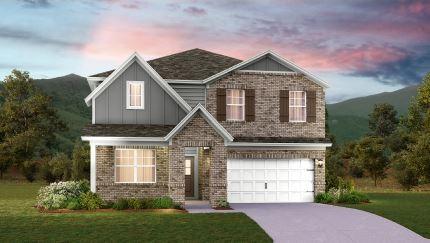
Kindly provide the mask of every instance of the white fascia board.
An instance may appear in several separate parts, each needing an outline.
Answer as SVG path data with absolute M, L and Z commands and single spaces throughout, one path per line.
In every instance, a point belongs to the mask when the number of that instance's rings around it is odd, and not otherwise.
M 187 112 L 191 112 L 191 108 L 179 94 L 169 85 L 167 83 L 147 62 L 136 52 L 135 52 L 118 68 L 111 74 L 95 89 L 85 98 L 85 101 L 88 106 L 91 105 L 91 99 L 95 99 L 120 75 L 132 64 L 135 59 L 137 62 L 160 86 L 166 92 Z
M 86 77 L 87 81 L 95 82 L 102 81 L 103 81 L 107 78 L 105 77 Z
M 173 84 L 203 84 L 203 80 L 185 80 L 169 79 L 165 79 L 166 82 L 170 84 L 170 83 Z
M 333 146 L 332 145 L 332 143 L 262 143 L 242 142 L 232 142 L 230 143 L 226 143 L 227 148 L 228 147 L 303 147 L 301 148 L 308 147 L 319 147 L 324 148 Z
M 110 137 L 92 136 L 83 136 L 80 138 L 84 141 L 89 141 L 93 142 L 102 141 L 121 141 L 140 142 L 163 142 L 166 140 L 162 137 Z
M 328 84 L 324 81 L 318 78 L 314 75 L 309 72 L 298 66 L 292 62 L 282 57 L 276 53 L 270 50 L 268 50 L 251 58 L 233 66 L 229 68 L 203 80 L 203 83 L 207 84 L 229 73 L 247 65 L 255 61 L 256 61 L 266 55 L 270 55 L 276 59 L 278 61 L 291 69 L 296 72 L 304 74 L 306 76 L 314 82 L 323 87 L 324 88 L 329 88 Z
M 201 111 L 204 119 L 222 136 L 225 140 L 230 142 L 233 141 L 233 136 L 231 136 L 225 128 L 220 125 L 216 119 L 199 103 L 194 107 L 192 111 L 187 114 L 181 121 L 182 122 L 178 123 L 172 131 L 170 131 L 168 135 L 166 135 L 165 139 L 169 141 L 180 131 L 187 125 L 198 111 Z

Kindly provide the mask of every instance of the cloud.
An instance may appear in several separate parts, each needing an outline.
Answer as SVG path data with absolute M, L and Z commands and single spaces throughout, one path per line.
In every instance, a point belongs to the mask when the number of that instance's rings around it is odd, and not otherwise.
M 350 74 L 354 76 L 371 77 L 383 83 L 389 84 L 398 83 L 396 84 L 408 85 L 419 84 L 426 73 L 430 71 L 430 46 L 423 46 L 416 52 L 410 53 L 402 58 L 397 60 L 382 62 L 372 68 L 355 70 Z
M 207 14 L 207 11 L 205 9 L 192 6 L 190 7 L 188 7 L 183 10 L 186 13 L 193 16 L 202 16 Z
M 40 45 L 47 45 L 77 49 L 81 48 L 83 46 L 82 43 L 74 42 L 68 40 L 64 40 L 53 38 L 33 32 L 29 31 L 12 28 L 7 27 L 3 26 L 0 26 L 0 39 L 8 39 L 15 40 L 32 43 Z
M 51 5 L 51 3 L 47 0 L 20 0 L 24 3 L 24 7 L 33 8 L 43 8 L 50 7 Z

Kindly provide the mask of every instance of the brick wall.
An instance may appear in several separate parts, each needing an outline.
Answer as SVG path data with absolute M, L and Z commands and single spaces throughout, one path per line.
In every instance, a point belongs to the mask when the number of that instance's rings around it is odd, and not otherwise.
M 206 177 L 209 186 L 208 191 L 209 200 L 212 206 L 215 206 L 218 200 L 226 199 L 227 195 L 226 166 L 226 161 L 227 155 L 223 139 L 206 121 L 200 114 L 196 114 L 196 116 L 189 122 L 185 128 L 181 131 L 172 139 L 172 143 L 169 147 L 170 159 L 170 165 L 169 169 L 170 173 L 170 196 L 177 202 L 184 203 L 185 199 L 185 181 L 184 172 L 185 168 L 184 161 L 184 147 L 210 147 L 208 157 L 210 161 L 209 166 L 209 177 Z
M 288 75 L 283 74 L 241 73 L 233 73 L 209 85 L 207 92 L 206 109 L 216 118 L 216 88 L 223 88 L 255 89 L 255 121 L 251 122 L 242 122 L 220 121 L 221 125 L 225 127 L 234 137 L 308 137 L 317 138 L 325 137 L 325 96 L 323 88 L 319 86 L 305 76 L 300 74 Z M 279 90 L 311 90 L 316 91 L 316 123 L 298 123 L 280 122 L 279 117 Z
M 204 200 L 209 200 L 209 175 L 210 159 L 210 155 L 209 150 L 205 150 L 201 147 L 198 151 L 199 151 L 198 160 L 199 158 L 198 165 L 198 181 L 199 199 Z
M 114 161 L 115 157 L 115 147 L 111 146 L 96 146 L 96 191 L 103 199 L 112 201 L 121 198 L 142 198 L 155 197 L 168 196 L 168 152 L 167 147 L 158 147 L 138 146 L 126 147 L 129 148 L 156 149 L 156 183 L 146 184 L 122 183 L 115 183 Z

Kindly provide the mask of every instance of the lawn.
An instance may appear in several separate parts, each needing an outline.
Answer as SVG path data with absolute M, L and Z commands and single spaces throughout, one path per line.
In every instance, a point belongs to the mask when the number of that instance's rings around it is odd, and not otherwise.
M 370 197 L 371 203 L 355 205 L 345 205 L 348 207 L 354 208 L 370 212 L 386 218 L 398 223 L 423 236 L 430 239 L 430 193 L 416 192 L 396 192 L 394 193 L 367 193 Z
M 110 241 L 175 242 L 210 242 L 214 241 L 225 242 L 272 242 L 271 238 L 253 221 L 243 213 L 215 214 L 195 214 L 173 213 L 165 214 L 150 212 L 108 212 L 53 214 L 40 213 L 32 207 L 35 203 L 37 191 L 41 184 L 31 183 L 0 182 L 0 242 L 23 241 L 66 241 L 70 242 L 87 241 Z

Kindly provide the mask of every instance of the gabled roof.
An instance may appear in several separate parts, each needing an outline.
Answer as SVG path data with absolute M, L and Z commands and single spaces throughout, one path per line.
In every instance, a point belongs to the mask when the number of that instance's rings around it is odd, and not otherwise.
M 139 64 L 155 81 L 158 85 L 178 103 L 181 107 L 183 109 L 188 112 L 192 109 L 175 90 L 169 85 L 167 83 L 139 54 L 135 52 L 118 68 L 113 72 L 96 88 L 85 98 L 85 102 L 90 107 L 92 99 L 95 99 L 99 95 L 119 76 L 132 64 L 135 62 Z
M 151 60 L 147 62 L 159 75 L 165 79 L 180 80 L 202 80 L 224 70 L 241 62 L 241 60 L 223 55 L 219 54 L 196 48 Z M 114 70 L 107 71 L 89 76 L 91 77 L 108 77 Z
M 205 108 L 199 103 L 198 105 L 193 108 L 193 110 L 184 117 L 169 134 L 166 135 L 165 140 L 167 141 L 171 139 L 183 129 L 192 119 L 199 111 L 201 115 L 214 129 L 214 130 L 228 142 L 232 142 L 234 138 L 229 133 Z
M 296 72 L 304 75 L 317 84 L 325 88 L 328 88 L 328 84 L 324 81 L 290 61 L 282 57 L 276 53 L 270 50 L 268 50 L 247 60 L 241 62 L 223 71 L 213 75 L 203 80 L 203 83 L 209 83 L 214 81 L 228 74 L 233 71 L 239 70 L 239 69 L 259 60 L 267 55 L 268 55 L 276 61 L 277 61 L 283 65 Z
M 135 124 L 87 124 L 82 130 L 82 136 L 87 137 L 163 137 L 167 135 L 176 125 L 157 125 Z

